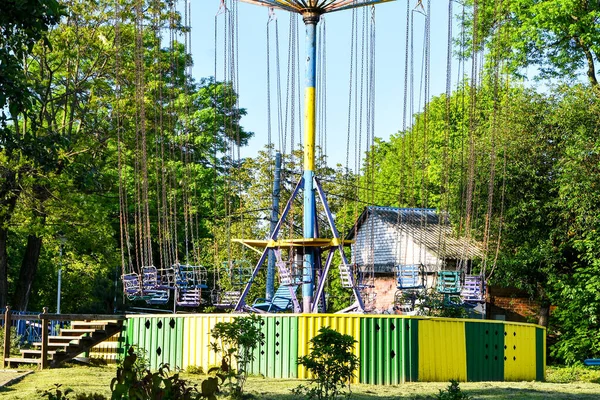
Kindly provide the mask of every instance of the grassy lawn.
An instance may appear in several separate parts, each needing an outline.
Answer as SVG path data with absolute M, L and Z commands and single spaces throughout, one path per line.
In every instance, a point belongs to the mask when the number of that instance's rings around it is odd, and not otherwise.
M 548 382 L 495 382 L 461 383 L 462 390 L 477 399 L 578 399 L 585 400 L 600 399 L 600 370 L 560 368 L 550 368 L 548 372 Z M 95 367 L 69 366 L 62 368 L 34 372 L 16 384 L 0 389 L 0 399 L 40 399 L 44 390 L 49 389 L 56 383 L 61 383 L 63 388 L 71 388 L 77 393 L 98 393 L 110 397 L 109 385 L 117 370 L 113 366 Z M 408 383 L 403 385 L 387 386 L 353 385 L 353 398 L 358 400 L 379 399 L 424 399 L 433 398 L 440 390 L 447 387 L 449 383 Z M 247 392 L 255 395 L 257 399 L 276 400 L 299 400 L 289 391 L 303 382 L 298 380 L 280 380 L 251 377 L 247 385 Z M 198 384 L 204 377 L 183 373 L 183 378 Z

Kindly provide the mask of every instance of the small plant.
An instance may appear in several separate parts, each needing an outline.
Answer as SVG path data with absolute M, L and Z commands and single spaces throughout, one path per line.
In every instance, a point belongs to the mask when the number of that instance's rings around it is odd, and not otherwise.
M 92 393 L 94 394 L 77 394 L 75 398 L 75 400 L 107 400 L 107 399 L 104 395 L 96 393 Z
M 132 350 L 135 355 L 135 361 L 133 366 L 132 364 L 132 368 L 137 374 L 142 373 L 150 368 L 150 362 L 148 358 L 146 350 L 135 346 L 130 346 L 126 353 L 129 354 L 123 358 L 119 358 L 117 361 L 117 367 L 123 368 L 125 362 L 129 356 Z
M 258 346 L 261 340 L 261 335 L 260 326 L 261 318 L 256 315 L 251 315 L 247 317 L 238 317 L 227 323 L 216 323 L 210 335 L 215 339 L 211 344 L 211 349 L 222 357 L 221 366 L 209 369 L 208 373 L 215 373 L 223 382 L 223 384 L 227 389 L 229 396 L 234 399 L 241 399 L 245 397 L 243 393 L 244 385 L 248 376 L 248 368 L 250 364 L 254 359 L 253 352 Z M 234 362 L 237 368 L 234 368 Z
M 446 390 L 440 390 L 438 395 L 436 397 L 437 400 L 470 400 L 473 398 L 460 390 L 459 382 L 455 380 L 450 380 L 450 384 Z
M 62 385 L 63 384 L 54 384 L 54 387 L 50 389 L 45 391 L 42 393 L 42 397 L 46 397 L 50 400 L 65 400 L 69 399 L 69 394 L 74 392 L 71 388 L 69 388 L 61 389 Z
M 314 386 L 300 386 L 292 390 L 293 394 L 301 396 L 307 399 L 313 399 L 324 400 L 335 399 L 341 396 L 347 397 L 351 396 L 350 383 L 359 364 L 358 359 L 353 352 L 355 341 L 350 335 L 345 335 L 327 327 L 322 327 L 317 335 L 310 340 L 312 347 L 310 354 L 299 358 L 298 363 L 305 366 L 313 375 L 310 383 Z
M 186 372 L 189 374 L 196 374 L 200 375 L 204 373 L 202 367 L 194 365 L 191 365 L 187 367 L 185 371 Z

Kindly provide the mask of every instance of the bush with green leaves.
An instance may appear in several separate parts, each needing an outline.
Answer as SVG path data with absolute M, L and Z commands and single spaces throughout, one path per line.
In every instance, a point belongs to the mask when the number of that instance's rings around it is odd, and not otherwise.
M 311 385 L 307 386 L 302 385 L 292 390 L 294 394 L 310 399 L 327 400 L 342 397 L 349 397 L 351 393 L 350 386 L 355 371 L 358 367 L 359 361 L 354 352 L 355 340 L 349 335 L 342 334 L 328 327 L 322 327 L 317 335 L 310 340 L 311 350 L 309 354 L 298 359 L 298 363 L 306 368 L 312 374 Z
M 153 373 L 147 369 L 141 370 L 137 361 L 136 349 L 132 346 L 128 349 L 128 354 L 118 368 L 116 376 L 111 382 L 111 400 L 190 400 L 202 399 L 216 400 L 216 394 L 219 390 L 218 379 L 214 377 L 209 377 L 201 383 L 200 393 L 195 385 L 191 385 L 186 381 L 180 378 L 178 373 L 171 375 L 168 364 L 161 365 L 157 371 Z
M 248 368 L 250 364 L 254 359 L 253 352 L 258 346 L 262 338 L 260 329 L 262 317 L 253 314 L 249 316 L 235 318 L 230 322 L 226 322 L 216 323 L 210 334 L 214 340 L 211 343 L 211 349 L 222 357 L 221 366 L 210 368 L 208 374 L 214 373 L 221 379 L 228 395 L 234 399 L 241 399 L 249 396 L 244 396 L 243 389 L 248 376 Z
M 473 398 L 460 390 L 459 382 L 455 380 L 450 380 L 450 384 L 446 390 L 440 390 L 438 395 L 436 397 L 437 400 L 470 400 Z
M 10 355 L 20 355 L 19 349 L 21 348 L 21 337 L 17 334 L 16 327 L 10 327 Z M 3 351 L 4 349 L 4 333 L 5 331 L 3 327 L 0 330 L 0 350 Z
M 69 388 L 62 388 L 62 384 L 54 384 L 53 388 L 50 389 L 43 392 L 41 396 L 46 397 L 50 400 L 72 400 L 70 399 L 79 400 L 107 400 L 105 396 L 101 394 L 96 393 L 90 394 L 78 394 L 73 397 L 69 396 L 74 393 L 73 389 Z

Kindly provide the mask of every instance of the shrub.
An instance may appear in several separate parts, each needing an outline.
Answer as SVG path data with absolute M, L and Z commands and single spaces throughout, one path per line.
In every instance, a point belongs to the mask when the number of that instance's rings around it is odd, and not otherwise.
M 17 334 L 16 327 L 10 327 L 10 355 L 20 355 L 19 349 L 21 348 L 21 337 Z M 4 349 L 4 330 L 3 326 L 0 330 L 0 349 L 3 353 Z
M 460 390 L 459 382 L 451 379 L 450 384 L 446 390 L 440 390 L 438 395 L 436 397 L 437 400 L 470 400 L 473 398 Z
M 312 387 L 302 385 L 292 390 L 294 394 L 302 396 L 308 399 L 317 399 L 322 400 L 335 399 L 342 395 L 349 397 L 351 393 L 350 388 L 350 383 L 359 364 L 358 358 L 353 353 L 355 341 L 351 336 L 342 334 L 327 327 L 319 329 L 319 334 L 310 340 L 312 347 L 310 354 L 299 358 L 298 363 L 305 366 L 309 372 L 313 374 L 311 381 Z M 347 387 L 348 391 L 343 390 Z
M 217 376 L 221 379 L 231 398 L 238 399 L 244 398 L 243 390 L 248 374 L 247 368 L 254 359 L 253 352 L 259 345 L 261 338 L 261 333 L 260 328 L 261 318 L 255 314 L 250 316 L 234 318 L 231 322 L 217 323 L 210 333 L 214 340 L 211 344 L 211 347 L 214 352 L 221 355 L 222 359 L 220 367 L 212 368 L 207 372 L 211 373 L 216 372 Z M 234 368 L 234 360 L 237 368 Z
M 168 364 L 161 365 L 157 372 L 152 373 L 148 370 L 142 370 L 136 367 L 137 355 L 133 346 L 128 350 L 128 354 L 124 359 L 122 363 L 117 369 L 117 375 L 111 382 L 111 389 L 112 395 L 111 399 L 116 400 L 126 399 L 131 400 L 161 400 L 165 399 L 174 400 L 191 400 L 203 398 L 211 400 L 216 400 L 216 394 L 219 390 L 217 378 L 210 377 L 201 383 L 201 392 L 198 391 L 196 385 L 190 385 L 184 380 L 179 378 L 179 374 L 168 375 L 170 372 Z
M 50 400 L 64 400 L 69 399 L 69 394 L 73 392 L 73 389 L 69 388 L 61 389 L 62 385 L 63 384 L 54 384 L 54 387 L 50 389 L 45 391 L 42 395 L 42 397 L 46 397 Z

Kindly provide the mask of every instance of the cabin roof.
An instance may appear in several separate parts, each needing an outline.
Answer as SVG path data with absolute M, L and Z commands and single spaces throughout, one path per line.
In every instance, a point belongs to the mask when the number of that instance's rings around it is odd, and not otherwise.
M 378 218 L 387 225 L 404 232 L 417 244 L 425 247 L 439 257 L 447 259 L 465 259 L 482 258 L 484 254 L 482 244 L 473 239 L 465 237 L 458 237 L 454 234 L 447 212 L 438 213 L 435 209 L 423 208 L 402 208 L 390 207 L 370 206 L 365 208 L 353 227 L 346 236 L 346 240 L 353 240 L 355 235 L 369 217 Z

